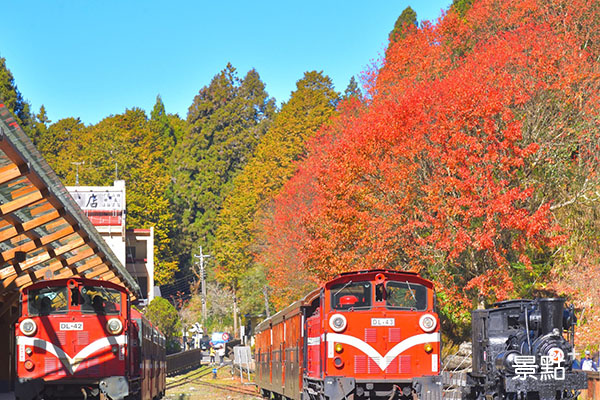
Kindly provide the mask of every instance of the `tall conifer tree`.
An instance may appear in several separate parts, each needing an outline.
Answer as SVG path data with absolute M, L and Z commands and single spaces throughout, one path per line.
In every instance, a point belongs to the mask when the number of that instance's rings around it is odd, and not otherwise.
M 18 89 L 11 71 L 7 68 L 5 58 L 0 57 L 0 100 L 13 114 L 20 126 L 35 143 L 36 143 L 38 134 L 36 129 L 35 118 L 31 111 L 29 103 L 25 101 L 21 93 Z
M 228 191 L 231 180 L 239 170 L 244 167 L 267 128 L 269 121 L 275 110 L 274 101 L 268 95 L 258 73 L 254 70 L 249 71 L 243 80 L 239 79 L 233 66 L 229 63 L 225 69 L 215 76 L 207 87 L 202 88 L 189 108 L 187 120 L 188 128 L 176 150 L 177 157 L 174 161 L 172 193 L 180 228 L 179 249 L 182 260 L 189 260 L 193 251 L 201 244 L 205 250 L 211 251 L 215 232 L 216 217 L 221 208 L 222 199 Z

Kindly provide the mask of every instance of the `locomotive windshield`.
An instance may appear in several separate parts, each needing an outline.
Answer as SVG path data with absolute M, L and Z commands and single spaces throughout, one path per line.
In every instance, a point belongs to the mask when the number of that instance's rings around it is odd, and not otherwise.
M 388 307 L 392 309 L 407 309 L 421 311 L 425 311 L 427 308 L 427 287 L 415 283 L 391 281 L 387 283 L 386 290 L 386 302 Z
M 372 303 L 371 288 L 371 283 L 367 281 L 354 282 L 350 281 L 349 282 L 331 287 L 330 291 L 332 295 L 332 304 L 334 309 L 347 309 L 351 308 L 355 309 L 359 308 L 366 309 L 370 308 Z
M 88 314 L 107 315 L 120 315 L 122 306 L 121 301 L 121 292 L 117 290 L 100 286 L 90 286 L 76 287 L 69 289 L 63 286 L 58 286 L 54 287 L 47 287 L 28 291 L 28 314 L 34 316 L 42 315 L 61 314 L 67 313 L 69 309 Z
M 65 287 L 46 287 L 41 289 L 31 290 L 28 293 L 28 311 L 29 315 L 40 315 L 61 314 L 66 313 L 68 309 L 67 288 Z
M 121 292 L 117 290 L 100 286 L 83 286 L 80 291 L 80 295 L 72 295 L 72 305 L 81 305 L 81 311 L 84 313 L 103 315 L 118 315 L 121 311 Z

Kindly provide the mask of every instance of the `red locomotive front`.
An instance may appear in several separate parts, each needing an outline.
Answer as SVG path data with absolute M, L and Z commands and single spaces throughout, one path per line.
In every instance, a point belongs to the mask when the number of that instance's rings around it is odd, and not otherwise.
M 273 395 L 299 400 L 386 399 L 441 399 L 439 319 L 434 309 L 434 288 L 431 282 L 414 273 L 382 270 L 370 270 L 342 274 L 257 326 L 256 358 L 257 362 L 257 382 L 264 397 L 269 398 Z
M 18 379 L 14 394 L 20 399 L 33 399 L 43 392 L 45 398 L 95 397 L 101 392 L 113 399 L 121 399 L 129 394 L 129 388 L 127 367 L 128 361 L 127 341 L 129 315 L 128 298 L 124 288 L 109 282 L 75 278 L 41 282 L 24 289 L 22 295 L 22 313 L 16 325 L 17 347 L 17 369 Z
M 326 284 L 323 293 L 323 306 L 319 313 L 307 318 L 307 369 L 305 379 L 306 386 L 316 388 L 322 385 L 325 397 L 342 399 L 351 394 L 358 398 L 413 398 L 414 393 L 420 398 L 438 398 L 441 394 L 439 375 L 440 367 L 440 338 L 438 317 L 434 310 L 434 293 L 432 283 L 415 274 L 386 271 L 369 272 L 344 274 Z

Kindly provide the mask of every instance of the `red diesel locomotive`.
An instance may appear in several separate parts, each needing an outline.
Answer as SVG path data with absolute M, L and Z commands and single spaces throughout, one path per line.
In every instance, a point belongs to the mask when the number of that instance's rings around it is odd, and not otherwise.
M 383 270 L 373 270 L 342 274 L 257 326 L 256 337 L 257 382 L 264 398 L 309 400 L 376 399 L 441 399 L 439 319 L 434 309 L 434 290 L 431 282 L 414 273 Z
M 16 362 L 17 380 L 15 390 L 16 397 L 21 400 L 40 399 L 85 399 L 96 398 L 117 400 L 126 399 L 144 400 L 157 399 L 164 395 L 166 371 L 165 337 L 137 311 L 130 307 L 127 289 L 111 282 L 78 278 L 71 278 L 40 282 L 23 289 L 21 297 L 21 316 L 16 325 L 17 358 Z

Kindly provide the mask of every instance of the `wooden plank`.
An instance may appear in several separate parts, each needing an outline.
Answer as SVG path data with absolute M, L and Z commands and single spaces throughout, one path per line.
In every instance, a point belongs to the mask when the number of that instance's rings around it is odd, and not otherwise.
M 84 239 L 83 238 L 79 236 L 79 237 L 64 245 L 59 247 L 54 250 L 55 254 L 58 255 L 71 251 L 81 246 L 86 244 Z
M 31 208 L 30 213 L 32 216 L 36 216 L 40 214 L 44 213 L 51 209 L 55 209 L 58 207 L 55 207 L 50 203 L 48 199 L 44 198 L 42 200 L 32 204 L 30 207 Z
M 91 279 L 101 275 L 109 271 L 109 267 L 105 264 L 103 264 L 103 267 L 98 268 L 90 273 L 86 274 L 85 277 Z
M 37 188 L 30 183 L 29 184 L 11 192 L 11 195 L 12 199 L 17 199 L 23 196 L 34 192 L 38 190 Z
M 7 182 L 20 176 L 21 176 L 21 172 L 19 168 L 16 164 L 13 163 L 8 165 L 1 168 L 0 169 L 0 184 L 3 184 Z
M 2 253 L 1 254 L 2 258 L 7 262 L 10 262 L 14 257 L 16 252 L 28 252 L 37 248 L 36 244 L 31 240 L 28 238 L 29 241 L 22 244 L 6 251 Z M 24 238 L 27 236 L 23 235 L 19 235 L 20 238 L 21 236 Z
M 11 265 L 0 270 L 0 279 L 3 279 L 14 274 L 15 274 L 15 270 L 13 266 Z
M 81 250 L 74 255 L 69 258 L 66 259 L 68 265 L 71 265 L 77 262 L 85 259 L 95 254 L 95 250 L 93 248 L 89 247 L 88 248 Z
M 65 218 L 61 218 L 47 224 L 45 227 L 48 231 L 51 231 L 61 227 L 63 225 L 70 224 Z
M 86 244 L 82 237 L 74 240 L 66 245 L 58 248 L 53 251 L 56 257 L 66 252 L 71 251 Z M 17 272 L 13 266 L 7 267 L 0 271 L 0 279 L 6 280 L 12 277 L 17 275 Z M 24 272 L 33 266 L 40 263 L 27 260 L 19 264 L 21 271 Z M 70 257 L 72 258 L 66 260 L 67 264 L 72 264 L 76 262 L 76 260 L 71 260 L 75 257 Z M 11 260 L 14 256 L 14 254 L 18 249 L 12 249 L 4 253 L 12 252 Z M 48 258 L 44 259 L 46 260 L 50 258 L 48 254 Z M 14 277 L 11 281 L 14 281 Z
M 18 233 L 17 229 L 13 226 L 10 226 L 12 227 L 6 229 L 1 232 L 0 233 L 0 242 L 10 239 L 17 235 Z
M 22 224 L 23 229 L 26 231 L 36 228 L 45 224 L 55 219 L 60 218 L 61 214 L 58 210 L 54 209 L 53 211 L 43 215 L 24 222 Z
M 107 280 L 111 279 L 111 278 L 116 276 L 115 272 L 111 270 L 99 276 L 97 279 L 103 280 Z
M 43 194 L 37 189 L 33 193 L 19 198 L 0 206 L 0 212 L 3 214 L 7 214 L 32 204 L 39 200 L 43 198 Z
M 28 274 L 24 274 L 17 277 L 15 281 L 16 286 L 20 288 L 24 286 L 29 282 L 33 282 L 44 279 L 47 272 L 52 273 L 52 279 L 55 279 L 53 272 L 58 270 L 62 268 L 62 264 L 60 260 L 50 263 L 48 266 L 32 272 Z
M 3 288 L 7 288 L 14 282 L 18 275 L 14 274 L 13 275 L 6 278 L 1 281 L 1 284 Z
M 91 270 L 104 262 L 100 257 L 97 256 L 92 258 L 84 264 L 80 266 L 74 267 L 66 267 L 61 270 L 58 275 L 55 275 L 55 279 L 59 279 L 77 275 L 84 276 L 86 272 Z
M 23 271 L 27 270 L 32 267 L 50 259 L 51 257 L 48 251 L 45 251 L 33 257 L 28 258 L 24 261 L 20 263 L 19 264 L 20 269 Z
M 51 234 L 41 237 L 40 240 L 43 245 L 45 245 L 54 241 L 58 240 L 67 236 L 74 232 L 74 228 L 69 225 L 64 228 L 57 231 Z

